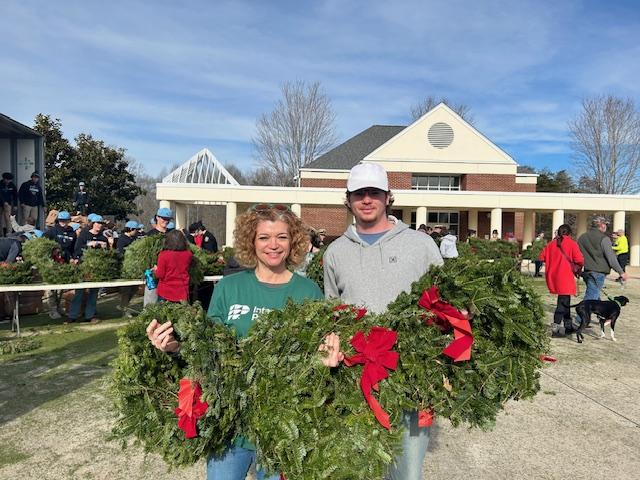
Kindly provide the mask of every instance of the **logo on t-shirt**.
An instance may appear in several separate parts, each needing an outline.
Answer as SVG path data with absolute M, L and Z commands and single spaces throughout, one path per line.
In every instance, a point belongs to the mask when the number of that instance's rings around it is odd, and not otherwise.
M 230 306 L 228 314 L 228 321 L 231 320 L 235 320 L 239 319 L 241 315 L 248 313 L 250 309 L 247 305 L 234 304 Z

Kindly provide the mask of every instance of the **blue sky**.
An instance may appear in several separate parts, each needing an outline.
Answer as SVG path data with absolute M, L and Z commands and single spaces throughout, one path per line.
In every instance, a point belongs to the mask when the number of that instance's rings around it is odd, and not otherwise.
M 341 142 L 373 124 L 408 125 L 410 106 L 428 95 L 443 96 L 471 107 L 476 127 L 522 164 L 559 169 L 572 167 L 567 122 L 578 113 L 583 97 L 610 93 L 640 102 L 640 6 L 634 1 L 352 1 L 162 1 L 3 1 L 0 9 L 2 40 L 0 51 L 0 112 L 31 126 L 36 113 L 43 112 L 61 119 L 67 138 L 84 131 L 122 148 L 152 173 L 184 161 L 205 146 L 224 163 L 234 164 L 245 171 L 254 164 L 251 143 L 257 117 L 271 110 L 280 96 L 281 83 L 295 80 L 320 81 L 333 103 Z

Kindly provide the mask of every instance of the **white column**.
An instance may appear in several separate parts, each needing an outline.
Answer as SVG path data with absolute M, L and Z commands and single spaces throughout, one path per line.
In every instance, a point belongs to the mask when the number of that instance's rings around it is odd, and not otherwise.
M 522 248 L 524 249 L 533 242 L 535 235 L 534 229 L 535 229 L 535 211 L 525 211 L 524 214 L 523 246 L 522 244 Z
M 581 211 L 577 213 L 576 228 L 575 236 L 577 238 L 583 234 L 586 233 L 587 229 L 587 223 L 588 217 L 587 212 L 586 212 Z
M 410 208 L 403 208 L 402 213 L 402 222 L 408 225 L 411 225 L 411 217 L 412 209 Z M 416 224 L 416 230 L 419 226 L 419 224 Z
M 613 232 L 615 232 L 620 229 L 625 230 L 625 211 L 617 211 L 614 213 L 613 220 Z
M 427 222 L 427 208 L 423 206 L 421 206 L 417 208 L 416 213 L 416 225 L 418 226 L 422 224 L 426 224 Z
M 628 232 L 627 236 L 630 242 L 630 266 L 636 267 L 640 266 L 640 213 L 633 213 L 630 218 L 630 232 Z
M 471 230 L 475 230 L 477 234 L 478 228 L 478 210 L 476 209 L 469 209 L 468 212 L 468 229 Z
M 228 202 L 226 205 L 226 225 L 225 246 L 234 246 L 234 241 L 233 233 L 235 226 L 235 221 L 237 214 L 237 204 L 234 202 Z
M 491 210 L 490 227 L 490 236 L 494 230 L 498 230 L 498 238 L 502 238 L 502 208 L 495 208 Z
M 183 229 L 187 227 L 186 222 L 187 224 L 187 207 L 185 204 L 177 203 L 175 205 L 175 221 L 176 229 Z
M 347 220 L 346 227 L 347 227 L 355 223 L 355 218 L 353 214 L 351 212 L 347 211 Z
M 159 203 L 159 208 L 171 208 L 171 202 L 167 200 L 160 200 Z
M 301 205 L 299 204 L 292 204 L 291 207 L 291 211 L 295 214 L 300 218 L 301 218 Z
M 554 234 L 563 223 L 564 225 L 564 210 L 560 209 L 558 210 L 554 210 L 553 212 L 552 223 L 552 236 L 554 236 Z

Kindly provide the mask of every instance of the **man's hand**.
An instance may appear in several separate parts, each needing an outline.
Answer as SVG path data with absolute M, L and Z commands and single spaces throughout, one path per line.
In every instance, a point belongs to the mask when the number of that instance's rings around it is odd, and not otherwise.
M 344 354 L 340 350 L 340 337 L 335 333 L 333 332 L 326 336 L 324 340 L 319 347 L 318 350 L 322 352 L 328 352 L 327 355 L 322 358 L 323 365 L 330 367 L 336 367 L 344 360 Z
M 628 273 L 624 272 L 621 275 L 620 273 L 620 277 L 623 281 L 627 281 L 629 277 Z
M 157 320 L 153 319 L 148 326 L 146 330 L 147 336 L 155 347 L 164 352 L 177 352 L 180 347 L 180 343 L 175 338 L 173 334 L 174 331 L 172 326 L 172 322 L 168 321 L 160 325 Z

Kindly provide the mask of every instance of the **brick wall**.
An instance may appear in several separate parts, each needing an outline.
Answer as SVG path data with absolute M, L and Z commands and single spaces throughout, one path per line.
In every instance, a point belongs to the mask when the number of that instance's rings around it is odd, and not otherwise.
M 346 191 L 346 179 L 327 179 L 305 178 L 301 178 L 301 187 L 310 187 L 333 188 L 344 188 Z
M 411 188 L 412 172 L 388 172 L 388 178 L 391 191 L 392 190 L 410 190 Z
M 336 238 L 343 234 L 347 226 L 347 210 L 345 206 L 337 207 L 330 207 L 302 206 L 301 211 L 301 217 L 304 223 L 316 229 L 323 228 L 327 229 L 327 236 L 329 240 Z

